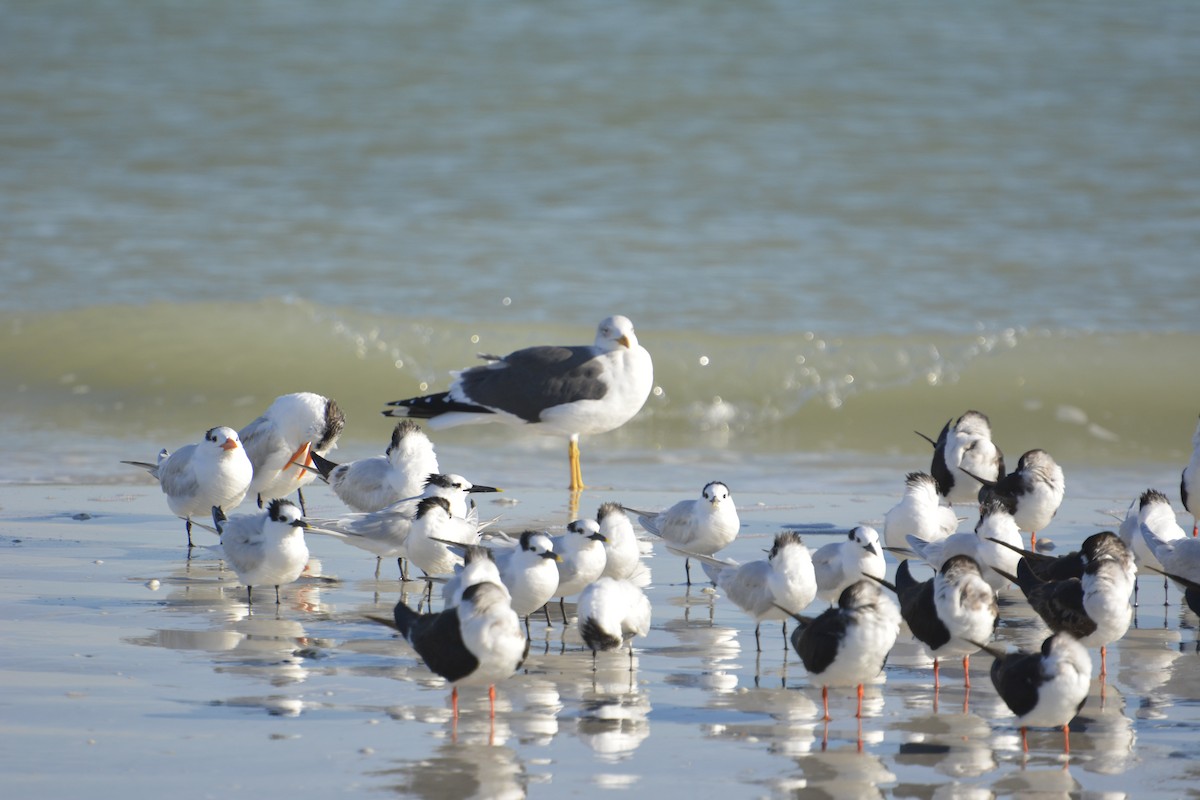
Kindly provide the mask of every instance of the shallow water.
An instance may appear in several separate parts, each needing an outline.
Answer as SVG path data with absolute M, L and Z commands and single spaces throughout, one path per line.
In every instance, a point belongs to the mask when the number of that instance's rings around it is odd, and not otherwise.
M 484 690 L 464 688 L 457 725 L 450 717 L 448 687 L 424 668 L 407 646 L 362 616 L 389 612 L 402 591 L 389 562 L 375 581 L 370 555 L 310 535 L 311 577 L 284 589 L 280 608 L 260 598 L 251 611 L 229 573 L 204 550 L 188 561 L 181 524 L 167 514 L 156 486 L 137 485 L 0 487 L 0 604 L 7 647 L 0 659 L 5 693 L 0 762 L 14 791 L 46 797 L 126 797 L 131 789 L 191 797 L 291 791 L 349 794 L 387 790 L 406 796 L 550 796 L 679 791 L 702 797 L 818 796 L 977 797 L 1026 795 L 1177 796 L 1191 790 L 1196 774 L 1185 743 L 1200 724 L 1195 617 L 1181 608 L 1174 588 L 1164 609 L 1161 582 L 1142 579 L 1137 628 L 1109 650 L 1109 670 L 1072 726 L 1070 757 L 1064 759 L 1059 731 L 1033 731 L 1028 754 L 987 678 L 987 656 L 975 657 L 969 694 L 956 664 L 945 664 L 941 689 L 934 693 L 929 663 L 903 631 L 881 680 L 868 688 L 863 721 L 855 721 L 852 692 L 834 693 L 829 725 L 820 722 L 820 695 L 772 622 L 762 627 L 763 652 L 755 653 L 752 623 L 718 593 L 682 585 L 682 564 L 666 553 L 651 556 L 653 630 L 636 644 L 633 672 L 625 653 L 601 655 L 596 670 L 573 629 L 534 621 L 532 655 L 520 674 L 498 686 L 497 717 L 489 721 Z M 886 489 L 893 472 L 863 468 L 853 475 L 836 470 L 810 482 L 810 490 L 736 490 L 744 531 L 727 553 L 740 561 L 758 558 L 777 530 L 798 525 L 811 548 L 858 522 L 878 522 L 900 491 Z M 1047 533 L 1063 552 L 1112 521 L 1104 512 L 1124 510 L 1105 477 L 1077 473 L 1074 491 Z M 482 507 L 506 529 L 561 526 L 569 514 L 566 493 L 517 484 L 499 503 Z M 1003 594 L 1001 644 L 1029 649 L 1044 635 L 1021 598 L 1010 590 Z M 658 508 L 689 494 L 606 487 L 585 491 L 582 512 L 605 499 Z M 329 491 L 315 486 L 306 494 L 315 514 L 339 508 Z M 417 584 L 407 584 L 408 599 L 416 603 Z

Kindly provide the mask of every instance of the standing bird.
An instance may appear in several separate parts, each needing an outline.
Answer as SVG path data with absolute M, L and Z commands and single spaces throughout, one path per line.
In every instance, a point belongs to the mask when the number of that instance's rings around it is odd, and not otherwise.
M 256 496 L 260 508 L 265 501 L 288 496 L 293 491 L 297 492 L 300 506 L 304 512 L 302 487 L 315 480 L 311 454 L 325 455 L 335 447 L 345 425 L 344 414 L 333 399 L 309 392 L 282 395 L 275 399 L 265 412 L 240 430 L 239 435 L 255 472 L 248 493 Z
M 563 559 L 555 550 L 551 537 L 542 532 L 526 530 L 520 535 L 518 546 L 495 555 L 501 579 L 511 595 L 511 604 L 515 612 L 524 619 L 528 636 L 530 615 L 539 609 L 545 608 L 547 625 L 549 621 L 548 601 L 554 596 L 559 584 L 559 564 Z
M 455 566 L 453 576 L 443 584 L 442 593 L 444 607 L 458 606 L 465 590 L 476 583 L 491 582 L 503 585 L 501 575 L 493 551 L 485 546 L 476 544 L 463 546 L 461 556 L 464 564 Z M 458 545 L 451 545 L 452 549 L 458 549 Z
M 1147 566 L 1159 566 L 1162 572 L 1186 576 L 1192 574 L 1200 565 L 1200 539 L 1188 537 L 1185 531 L 1178 523 L 1175 512 L 1164 494 L 1156 489 L 1149 489 L 1142 494 L 1139 500 L 1139 533 L 1153 559 L 1146 560 Z
M 981 648 L 975 643 L 990 641 L 998 623 L 998 605 L 995 592 L 982 577 L 979 564 L 969 556 L 955 555 L 946 560 L 932 578 L 918 583 L 911 574 L 908 560 L 898 566 L 895 585 L 879 580 L 881 584 L 894 590 L 899 598 L 901 615 L 915 638 L 925 646 L 933 659 L 935 689 L 940 686 L 939 660 L 949 656 L 961 656 L 964 673 L 964 687 L 970 689 L 969 656 Z
M 1064 751 L 1069 753 L 1069 723 L 1083 707 L 1090 688 L 1092 664 L 1088 650 L 1067 632 L 1057 632 L 1044 640 L 1038 653 L 1007 653 L 983 644 L 978 645 L 996 658 L 991 667 L 991 681 L 1000 697 L 1016 716 L 1021 733 L 1023 750 L 1028 752 L 1027 727 L 1061 727 L 1064 735 Z
M 1200 529 L 1200 424 L 1199 422 L 1192 438 L 1193 451 L 1188 464 L 1182 472 L 1180 490 L 1182 503 L 1186 509 L 1193 517 L 1194 522 L 1192 536 L 1196 537 Z
M 1044 581 L 1059 580 L 1082 577 L 1087 564 L 1100 555 L 1108 554 L 1116 558 L 1131 580 L 1135 578 L 1137 570 L 1132 552 L 1118 535 L 1110 531 L 1102 531 L 1085 538 L 1079 550 L 1070 552 L 1060 556 L 1052 556 L 1021 548 L 999 540 L 994 541 L 1019 554 L 1034 574 Z
M 878 533 L 873 527 L 859 526 L 850 530 L 846 539 L 824 545 L 812 555 L 816 584 L 816 597 L 833 604 L 846 587 L 867 576 L 882 578 L 887 570 Z
M 389 402 L 384 415 L 429 419 L 433 429 L 468 423 L 497 421 L 513 425 L 528 425 L 547 433 L 568 436 L 571 491 L 584 489 L 579 456 L 579 437 L 614 430 L 629 421 L 643 406 L 653 386 L 653 368 L 650 354 L 638 342 L 631 320 L 619 315 L 606 318 L 598 326 L 593 346 L 539 346 L 522 349 L 505 356 L 480 355 L 488 363 L 457 372 L 448 392 Z
M 974 475 L 995 481 L 1004 476 L 1005 468 L 1003 453 L 991 440 L 990 422 L 986 414 L 969 409 L 953 425 L 948 421 L 935 441 L 918 433 L 935 447 L 930 472 L 937 484 L 939 495 L 949 503 L 976 503 L 982 485 Z
M 189 551 L 194 546 L 191 538 L 192 516 L 202 513 L 207 515 L 213 506 L 230 511 L 242 502 L 251 484 L 253 468 L 240 441 L 238 433 L 231 428 L 220 426 L 208 430 L 200 442 L 182 446 L 173 453 L 163 449 L 158 456 L 157 463 L 130 461 L 121 462 L 145 469 L 158 480 L 172 512 L 185 520 Z
M 838 598 L 838 603 L 814 619 L 796 614 L 792 615 L 798 624 L 791 637 L 792 644 L 810 675 L 822 684 L 823 720 L 829 721 L 828 687 L 857 687 L 857 718 L 862 717 L 863 684 L 881 672 L 899 633 L 900 613 L 894 601 L 884 596 L 874 584 L 863 579 L 846 587 Z
M 606 563 L 602 575 L 619 580 L 631 580 L 637 585 L 644 585 L 649 582 L 649 573 L 641 559 L 641 551 L 632 524 L 623 508 L 616 502 L 606 502 L 600 505 L 596 517 L 600 533 L 605 536 Z
M 950 557 L 956 555 L 967 555 L 979 564 L 984 579 L 997 593 L 1009 583 L 997 570 L 1009 573 L 1015 572 L 1023 542 L 1015 521 L 1005 505 L 993 497 L 980 505 L 980 517 L 975 526 L 973 533 L 955 533 L 940 542 L 924 542 L 914 537 L 908 537 L 909 546 L 936 571 Z
M 1065 631 L 1086 647 L 1100 646 L 1101 656 L 1100 677 L 1106 676 L 1106 646 L 1124 636 L 1132 622 L 1132 605 L 1133 579 L 1123 564 L 1112 555 L 1104 554 L 1092 559 L 1087 565 L 1081 577 L 1046 582 L 1034 574 L 1024 559 L 1018 562 L 1016 574 L 1004 576 L 1018 585 L 1033 609 L 1053 632 Z
M 566 623 L 565 598 L 579 593 L 587 586 L 601 577 L 605 568 L 607 557 L 604 547 L 606 539 L 600 532 L 598 522 L 590 519 L 578 519 L 569 523 L 564 534 L 553 538 L 554 550 L 562 559 L 557 562 L 559 582 L 554 594 L 559 600 L 564 623 Z
M 478 544 L 480 526 L 476 521 L 451 515 L 449 501 L 442 496 L 421 498 L 405 546 L 408 559 L 428 576 L 438 576 L 452 574 L 456 565 L 463 564 L 463 558 L 455 553 L 447 542 L 462 545 Z
M 529 643 L 521 629 L 520 620 L 510 605 L 507 590 L 493 582 L 476 583 L 464 590 L 459 605 L 435 613 L 419 614 L 401 601 L 395 605 L 393 621 L 371 615 L 367 618 L 396 629 L 413 648 L 429 669 L 452 684 L 452 706 L 454 719 L 458 718 L 458 685 L 489 685 L 490 716 L 495 717 L 495 683 L 510 677 L 520 668 L 528 655 Z
M 214 524 L 221 538 L 221 545 L 225 558 L 233 568 L 240 582 L 246 586 L 248 604 L 252 604 L 252 590 L 255 585 L 273 585 L 275 590 L 276 605 L 280 604 L 279 587 L 293 582 L 299 578 L 308 562 L 309 554 L 303 532 L 310 527 L 302 516 L 299 508 L 287 500 L 277 499 L 268 504 L 266 511 L 227 518 L 221 509 L 215 506 L 211 510 Z
M 761 622 L 768 619 L 782 620 L 786 647 L 786 621 L 788 617 L 803 612 L 817 595 L 817 583 L 812 556 L 799 535 L 792 530 L 777 534 L 766 558 L 741 564 L 724 562 L 708 556 L 697 555 L 697 559 L 717 569 L 716 584 L 735 605 L 755 619 L 756 650 L 761 652 L 760 629 Z
M 593 653 L 593 667 L 597 651 L 618 649 L 625 642 L 629 642 L 630 670 L 634 669 L 632 639 L 636 636 L 647 636 L 651 621 L 651 604 L 644 591 L 627 580 L 619 580 L 609 577 L 602 577 L 584 588 L 578 601 L 577 628 L 585 644 Z
M 340 464 L 333 462 L 316 453 L 310 455 L 317 470 L 343 502 L 356 512 L 378 511 L 404 499 L 416 497 L 421 493 L 428 476 L 440 472 L 437 458 L 428 436 L 413 421 L 403 420 L 394 427 L 389 445 L 384 454 Z
M 728 486 L 717 480 L 704 485 L 700 499 L 680 501 L 665 511 L 654 513 L 624 509 L 636 515 L 643 528 L 666 542 L 668 550 L 684 556 L 687 585 L 691 586 L 690 565 L 686 552 L 711 556 L 730 544 L 740 531 L 740 520 Z
M 902 499 L 884 514 L 883 540 L 886 546 L 893 549 L 906 548 L 906 536 L 911 535 L 928 542 L 939 541 L 954 533 L 957 529 L 959 521 L 953 509 L 940 503 L 936 481 L 928 473 L 912 472 L 907 475 L 905 493 Z
M 470 494 L 481 492 L 501 492 L 499 488 L 473 484 L 460 474 L 428 474 L 422 494 L 415 498 L 407 498 L 378 511 L 356 513 L 329 520 L 314 520 L 329 532 L 339 534 L 343 542 L 375 554 L 377 558 L 375 577 L 379 577 L 380 564 L 382 557 L 397 558 L 401 563 L 401 578 L 408 580 L 403 562 L 407 552 L 405 548 L 420 501 L 430 497 L 441 497 L 447 500 L 451 517 L 477 522 L 477 515 L 471 505 Z
M 990 480 L 983 476 L 973 475 L 965 468 L 961 469 L 983 484 L 979 498 L 981 503 L 996 497 L 1007 506 L 1017 524 L 1019 530 L 1030 532 L 1030 548 L 1036 548 L 1037 532 L 1043 530 L 1053 518 L 1061 504 L 1065 493 L 1065 481 L 1062 469 L 1048 453 L 1037 448 L 1026 452 L 1019 459 L 1017 469 L 997 480 Z

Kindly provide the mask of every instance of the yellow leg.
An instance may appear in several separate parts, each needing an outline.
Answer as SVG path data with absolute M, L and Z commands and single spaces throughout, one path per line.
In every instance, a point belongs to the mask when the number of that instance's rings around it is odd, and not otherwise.
M 570 469 L 570 484 L 569 489 L 572 491 L 579 491 L 585 488 L 582 476 L 580 461 L 580 452 L 577 438 L 573 437 L 569 439 L 568 450 Z

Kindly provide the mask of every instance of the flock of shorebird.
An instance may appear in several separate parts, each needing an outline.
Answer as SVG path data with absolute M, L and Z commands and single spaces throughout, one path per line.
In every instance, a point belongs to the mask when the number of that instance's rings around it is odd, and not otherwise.
M 192 526 L 211 516 L 223 555 L 253 600 L 253 586 L 283 587 L 299 578 L 309 558 L 304 531 L 327 535 L 376 554 L 376 578 L 383 558 L 398 559 L 403 581 L 409 564 L 422 571 L 431 604 L 434 583 L 442 584 L 443 610 L 423 613 L 399 601 L 390 620 L 372 618 L 396 628 L 431 670 L 451 682 L 456 713 L 458 684 L 493 685 L 517 672 L 528 653 L 530 617 L 541 610 L 548 621 L 555 597 L 567 623 L 566 598 L 577 597 L 575 625 L 591 653 L 618 648 L 650 630 L 649 573 L 642 561 L 650 546 L 635 534 L 631 518 L 684 562 L 688 585 L 694 560 L 723 595 L 755 620 L 756 647 L 763 621 L 796 622 L 789 641 L 822 694 L 827 721 L 829 687 L 857 687 L 860 717 L 864 684 L 880 674 L 904 624 L 931 655 L 936 688 L 940 659 L 962 657 L 965 685 L 970 686 L 969 657 L 981 651 L 992 655 L 991 679 L 1021 728 L 1062 726 L 1066 750 L 1068 723 L 1083 705 L 1092 678 L 1091 648 L 1099 648 L 1104 679 L 1106 646 L 1120 639 L 1130 626 L 1139 567 L 1179 582 L 1190 607 L 1200 613 L 1200 540 L 1186 535 L 1164 493 L 1150 488 L 1134 499 L 1118 530 L 1089 535 L 1079 551 L 1056 557 L 1037 551 L 1037 536 L 1056 514 L 1066 489 L 1062 470 L 1044 450 L 1029 450 L 1008 473 L 985 414 L 970 410 L 928 439 L 934 449 L 929 471 L 909 473 L 903 497 L 884 515 L 883 536 L 870 526 L 855 527 L 842 539 L 811 551 L 794 530 L 777 534 L 766 558 L 741 564 L 717 555 L 737 537 L 741 524 L 729 488 L 717 480 L 704 486 L 699 496 L 654 513 L 605 502 L 594 519 L 577 518 L 559 535 L 529 529 L 516 536 L 488 530 L 497 520 L 481 520 L 470 495 L 501 490 L 441 471 L 430 439 L 409 417 L 428 420 L 431 428 L 494 420 L 568 437 L 571 490 L 583 489 L 578 436 L 616 429 L 640 411 L 654 384 L 651 360 L 624 316 L 601 321 L 592 346 L 533 346 L 456 373 L 449 391 L 390 403 L 384 415 L 400 417 L 384 455 L 340 464 L 328 458 L 346 424 L 336 401 L 313 393 L 284 394 L 241 430 L 215 426 L 202 439 L 149 462 L 129 461 L 157 478 L 173 513 L 184 519 L 190 549 Z M 997 591 L 1015 583 L 1051 632 L 1037 653 L 1005 653 L 990 644 L 999 620 Z M 338 518 L 306 518 L 301 488 L 318 479 L 324 480 L 351 511 Z M 1193 517 L 1200 516 L 1200 425 L 1181 481 L 1181 500 Z M 960 533 L 955 503 L 979 508 L 973 531 Z M 255 497 L 261 512 L 226 516 L 247 497 Z M 911 564 L 929 565 L 933 577 L 915 579 Z M 805 615 L 817 599 L 830 605 L 817 616 Z M 890 582 L 885 552 L 900 561 Z

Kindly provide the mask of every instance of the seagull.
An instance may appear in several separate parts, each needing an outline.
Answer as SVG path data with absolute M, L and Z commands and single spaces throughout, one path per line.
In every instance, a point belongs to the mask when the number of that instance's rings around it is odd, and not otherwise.
M 761 652 L 760 627 L 762 620 L 784 620 L 783 631 L 787 648 L 786 620 L 807 608 L 817 594 L 817 585 L 812 556 L 799 534 L 792 530 L 777 534 L 766 558 L 740 564 L 697 554 L 693 556 L 710 568 L 705 570 L 715 575 L 716 584 L 737 607 L 755 618 L 756 651 Z
M 986 477 L 972 474 L 966 468 L 959 468 L 984 485 L 979 494 L 981 502 L 993 496 L 1005 503 L 1021 531 L 1029 531 L 1031 548 L 1036 548 L 1037 532 L 1044 529 L 1054 517 L 1062 502 L 1065 492 L 1065 481 L 1062 470 L 1052 457 L 1043 450 L 1035 449 L 1026 452 L 1019 459 L 1017 469 L 997 480 L 991 480 Z
M 874 528 L 867 526 L 858 526 L 849 531 L 846 539 L 821 546 L 812 556 L 816 583 L 816 597 L 833 604 L 846 587 L 868 575 L 880 578 L 884 577 L 886 569 L 878 533 Z
M 1199 422 L 1192 438 L 1193 451 L 1188 464 L 1182 472 L 1180 490 L 1182 502 L 1185 508 L 1193 517 L 1194 522 L 1192 536 L 1196 537 L 1200 530 L 1200 424 Z
M 606 539 L 600 532 L 598 523 L 594 520 L 584 518 L 569 522 L 565 533 L 552 539 L 555 552 L 562 556 L 558 564 L 559 582 L 554 594 L 559 599 L 564 623 L 566 623 L 565 598 L 579 593 L 587 586 L 601 577 L 605 568 L 607 557 L 604 546 Z
M 600 321 L 592 346 L 539 346 L 522 349 L 505 356 L 480 355 L 488 363 L 455 372 L 449 391 L 391 402 L 383 415 L 430 419 L 430 427 L 437 429 L 460 424 L 496 421 L 512 425 L 530 425 L 546 433 L 568 436 L 571 492 L 584 489 L 579 457 L 579 436 L 608 432 L 625 424 L 639 412 L 649 395 L 654 381 L 651 356 L 638 342 L 631 320 L 619 314 Z
M 881 672 L 898 636 L 901 618 L 895 602 L 881 593 L 877 587 L 865 579 L 848 585 L 840 595 L 836 606 L 830 608 L 814 619 L 792 613 L 798 625 L 791 635 L 792 644 L 809 674 L 821 682 L 824 720 L 831 721 L 828 706 L 828 688 L 857 686 L 857 717 L 862 718 L 863 684 Z
M 247 604 L 252 604 L 252 590 L 255 585 L 272 585 L 275 589 L 276 605 L 280 604 L 279 587 L 293 582 L 299 578 L 308 562 L 309 554 L 303 531 L 309 528 L 298 507 L 289 501 L 277 499 L 270 502 L 265 511 L 227 518 L 221 508 L 214 505 L 211 509 L 213 521 L 221 540 L 221 545 L 225 558 L 234 569 L 240 582 L 247 587 Z
M 956 555 L 947 559 L 932 578 L 918 583 L 911 574 L 908 561 L 902 561 L 897 569 L 895 585 L 876 579 L 880 583 L 896 592 L 900 605 L 900 612 L 915 638 L 927 648 L 933 659 L 935 689 L 940 685 L 939 662 L 942 657 L 961 655 L 964 672 L 964 687 L 970 689 L 969 656 L 981 648 L 976 643 L 990 641 L 998 623 L 998 605 L 995 591 L 983 578 L 979 564 L 968 555 Z
M 992 443 L 990 422 L 986 414 L 969 409 L 953 425 L 948 421 L 935 442 L 923 434 L 917 433 L 935 446 L 930 471 L 937 484 L 939 494 L 949 503 L 976 503 L 982 484 L 973 476 L 981 476 L 990 480 L 997 480 L 1005 475 L 1004 454 Z M 965 477 L 961 469 L 970 470 Z
M 1101 531 L 1085 538 L 1080 549 L 1060 556 L 1052 556 L 1021 548 L 1000 540 L 993 541 L 1019 554 L 1036 576 L 1045 581 L 1082 577 L 1087 564 L 1100 555 L 1107 554 L 1116 558 L 1128 575 L 1131 581 L 1135 579 L 1137 569 L 1132 552 L 1117 534 L 1111 531 Z
M 452 706 L 454 719 L 458 718 L 458 685 L 489 685 L 490 716 L 495 717 L 495 683 L 511 677 L 524 663 L 529 651 L 529 641 L 521 630 L 519 617 L 509 604 L 507 591 L 496 582 L 481 582 L 464 589 L 460 604 L 436 613 L 421 614 L 411 609 L 401 600 L 394 607 L 394 621 L 370 615 L 368 619 L 396 629 L 411 646 L 429 669 L 452 684 Z
M 596 652 L 618 649 L 625 642 L 629 642 L 630 670 L 633 671 L 633 654 L 632 639 L 636 636 L 645 637 L 649 632 L 651 620 L 651 604 L 643 590 L 627 580 L 619 580 L 609 577 L 601 577 L 584 588 L 579 597 L 577 620 L 578 631 L 586 646 L 592 651 L 594 668 Z
M 1023 548 L 1023 543 L 1015 521 L 1005 505 L 993 497 L 980 505 L 980 516 L 973 533 L 955 533 L 940 542 L 925 542 L 911 536 L 906 538 L 910 547 L 934 569 L 938 570 L 947 559 L 954 555 L 967 555 L 980 565 L 984 580 L 997 592 L 1007 585 L 1007 581 L 997 570 L 1013 574 L 1020 556 L 1013 548 Z
M 428 476 L 440 472 L 436 455 L 428 436 L 411 420 L 403 420 L 395 425 L 386 454 L 339 464 L 313 452 L 312 459 L 318 472 L 327 480 L 336 495 L 348 506 L 356 512 L 378 511 L 401 500 L 419 495 Z
M 380 560 L 385 557 L 403 559 L 406 554 L 405 547 L 420 500 L 431 497 L 443 497 L 449 504 L 451 517 L 477 522 L 477 514 L 470 504 L 469 495 L 474 493 L 503 491 L 495 487 L 473 484 L 463 476 L 452 473 L 438 473 L 427 476 L 424 490 L 419 497 L 407 498 L 378 511 L 349 514 L 335 519 L 313 520 L 328 532 L 341 534 L 340 539 L 346 543 L 374 553 L 377 558 L 375 577 L 379 577 Z M 408 580 L 401 567 L 402 579 Z
M 525 621 L 527 636 L 529 632 L 529 615 L 541 608 L 546 608 L 546 618 L 549 625 L 548 601 L 554 596 L 559 584 L 559 564 L 563 558 L 555 552 L 552 538 L 543 532 L 527 530 L 520 535 L 518 545 L 495 555 L 501 579 L 510 593 L 512 607 Z
M 1161 571 L 1185 576 L 1191 574 L 1200 564 L 1200 539 L 1189 537 L 1177 521 L 1176 515 L 1165 495 L 1158 490 L 1150 489 L 1142 493 L 1139 502 L 1139 533 L 1152 558 L 1145 561 L 1148 566 L 1159 567 Z
M 1133 620 L 1133 605 L 1129 602 L 1133 591 L 1133 581 L 1124 566 L 1115 557 L 1105 554 L 1092 559 L 1084 569 L 1082 577 L 1046 582 L 1036 575 L 1024 558 L 1017 562 L 1017 574 L 1004 576 L 1018 586 L 1033 609 L 1051 631 L 1066 631 L 1084 646 L 1100 648 L 1100 677 L 1107 675 L 1107 646 L 1124 636 Z
M 643 528 L 666 542 L 668 550 L 685 556 L 685 573 L 690 587 L 690 564 L 684 552 L 710 556 L 732 543 L 740 528 L 740 521 L 728 486 L 720 481 L 714 481 L 703 486 L 700 499 L 680 501 L 665 511 L 655 513 L 638 511 L 627 508 L 625 510 L 636 515 Z
M 1000 697 L 1016 716 L 1021 733 L 1023 749 L 1028 752 L 1026 733 L 1028 727 L 1061 727 L 1064 735 L 1064 751 L 1069 753 L 1069 723 L 1083 707 L 1090 688 L 1092 664 L 1088 650 L 1068 633 L 1058 631 L 1043 641 L 1039 653 L 1007 653 L 983 644 L 978 645 L 996 658 L 991 667 L 991 681 Z
M 311 456 L 314 452 L 323 456 L 335 447 L 345 425 L 344 414 L 335 401 L 315 393 L 303 392 L 278 396 L 263 414 L 241 429 L 239 434 L 255 472 L 248 493 L 256 495 L 260 508 L 265 501 L 286 496 L 293 491 L 297 492 L 301 510 L 305 511 L 301 488 L 315 479 L 315 474 L 306 467 L 313 467 Z
M 929 474 L 922 472 L 910 472 L 906 477 L 906 487 L 904 497 L 884 515 L 883 539 L 886 546 L 894 550 L 906 547 L 906 536 L 911 535 L 928 542 L 939 541 L 954 533 L 958 529 L 959 520 L 952 508 L 940 504 L 936 481 Z
M 619 580 L 632 580 L 635 584 L 644 585 L 649 582 L 649 573 L 641 558 L 641 551 L 632 524 L 625 511 L 619 503 L 607 502 L 600 505 L 596 517 L 600 531 L 605 537 L 606 562 L 602 576 L 609 577 Z
M 220 426 L 208 430 L 200 442 L 184 445 L 171 454 L 165 449 L 159 452 L 157 463 L 130 461 L 121 462 L 145 469 L 158 480 L 172 512 L 185 520 L 189 550 L 194 546 L 191 537 L 192 515 L 208 514 L 213 505 L 230 511 L 240 504 L 248 492 L 253 474 L 253 469 L 237 432 L 231 428 Z

